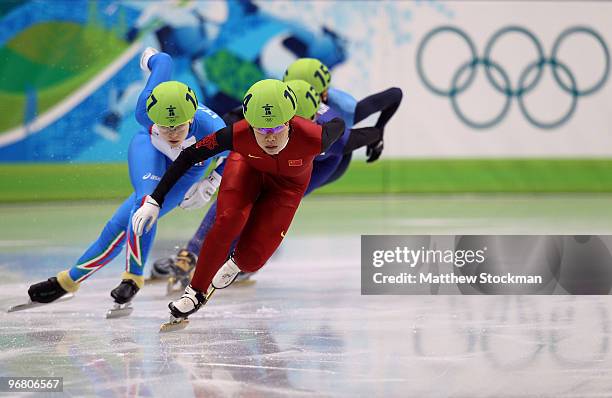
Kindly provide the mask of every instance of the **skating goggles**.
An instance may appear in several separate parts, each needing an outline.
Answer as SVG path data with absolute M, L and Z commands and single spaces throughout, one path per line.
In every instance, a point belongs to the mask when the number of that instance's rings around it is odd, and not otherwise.
M 284 124 L 279 126 L 270 128 L 257 128 L 257 131 L 262 134 L 277 134 L 281 132 L 285 127 L 288 127 Z

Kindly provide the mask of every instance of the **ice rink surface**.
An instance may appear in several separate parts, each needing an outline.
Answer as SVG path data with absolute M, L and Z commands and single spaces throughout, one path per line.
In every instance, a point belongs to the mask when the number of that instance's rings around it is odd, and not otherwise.
M 62 376 L 65 396 L 256 397 L 311 396 L 370 397 L 612 397 L 611 300 L 608 296 L 360 296 L 360 234 L 610 234 L 612 230 L 612 196 L 575 196 L 489 196 L 326 198 L 309 198 L 303 204 L 280 251 L 256 277 L 255 285 L 229 288 L 216 293 L 211 302 L 191 318 L 191 324 L 183 331 L 160 335 L 157 328 L 168 316 L 164 284 L 147 285 L 134 300 L 134 313 L 128 318 L 107 320 L 103 316 L 112 303 L 109 292 L 118 283 L 124 262 L 123 255 L 85 282 L 73 300 L 17 313 L 0 313 L 0 376 Z M 116 203 L 81 202 L 0 206 L 0 307 L 4 309 L 25 299 L 28 286 L 72 265 L 114 210 Z M 161 221 L 156 245 L 150 260 L 173 253 L 174 247 L 189 238 L 203 213 L 178 211 Z

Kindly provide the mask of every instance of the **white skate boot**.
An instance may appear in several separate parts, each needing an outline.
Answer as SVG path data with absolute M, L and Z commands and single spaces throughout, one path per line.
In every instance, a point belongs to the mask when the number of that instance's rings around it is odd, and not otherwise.
M 214 277 L 212 281 L 212 286 L 216 289 L 222 289 L 228 287 L 236 278 L 241 271 L 235 263 L 231 257 L 217 272 Z
M 147 72 L 151 71 L 150 70 L 148 66 L 148 62 L 151 57 L 159 52 L 159 51 L 152 47 L 147 47 L 143 52 L 140 59 L 140 67 L 143 71 Z
M 160 332 L 166 332 L 184 329 L 189 323 L 187 317 L 200 309 L 210 298 L 215 290 L 213 287 L 210 287 L 206 295 L 199 291 L 193 288 L 189 285 L 185 290 L 184 294 L 177 300 L 169 303 L 168 307 L 171 313 L 169 321 L 161 325 Z

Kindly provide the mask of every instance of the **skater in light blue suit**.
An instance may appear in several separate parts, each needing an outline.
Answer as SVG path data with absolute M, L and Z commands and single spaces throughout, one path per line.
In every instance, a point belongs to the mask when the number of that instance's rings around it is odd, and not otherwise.
M 224 127 L 226 123 L 211 110 L 197 103 L 196 94 L 187 86 L 180 82 L 170 81 L 172 72 L 172 58 L 167 54 L 158 52 L 148 47 L 141 56 L 141 68 L 152 71 L 147 83 L 137 101 L 136 118 L 143 128 L 132 139 L 128 153 L 129 176 L 134 191 L 119 207 L 103 229 L 97 240 L 93 242 L 72 268 L 64 271 L 46 281 L 31 286 L 28 292 L 33 302 L 46 303 L 54 301 L 68 292 L 75 292 L 81 283 L 109 262 L 119 254 L 127 241 L 125 269 L 122 275 L 122 283 L 110 293 L 117 304 L 129 303 L 144 283 L 144 267 L 156 233 L 156 224 L 141 236 L 135 235 L 130 222 L 133 214 L 154 190 L 161 177 L 183 149 Z M 204 205 L 220 184 L 220 169 L 209 177 L 200 181 L 209 165 L 206 161 L 191 168 L 173 188 L 167 196 L 160 211 L 161 217 L 176 207 L 193 208 Z

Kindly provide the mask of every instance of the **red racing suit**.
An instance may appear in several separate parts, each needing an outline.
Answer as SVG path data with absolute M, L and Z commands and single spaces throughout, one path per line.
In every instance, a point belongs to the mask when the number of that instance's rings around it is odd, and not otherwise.
M 228 258 L 231 243 L 239 237 L 233 256 L 235 262 L 242 271 L 254 272 L 264 265 L 280 244 L 289 227 L 310 180 L 314 158 L 329 148 L 344 132 L 344 122 L 338 117 L 321 126 L 296 116 L 289 123 L 289 140 L 285 148 L 277 155 L 268 155 L 258 145 L 251 128 L 245 120 L 240 121 L 204 138 L 182 152 L 166 172 L 151 196 L 161 205 L 165 195 L 187 170 L 193 165 L 226 150 L 232 150 L 226 164 L 217 200 L 217 211 L 215 221 L 202 246 L 191 286 L 200 291 L 206 291 L 216 273 Z

